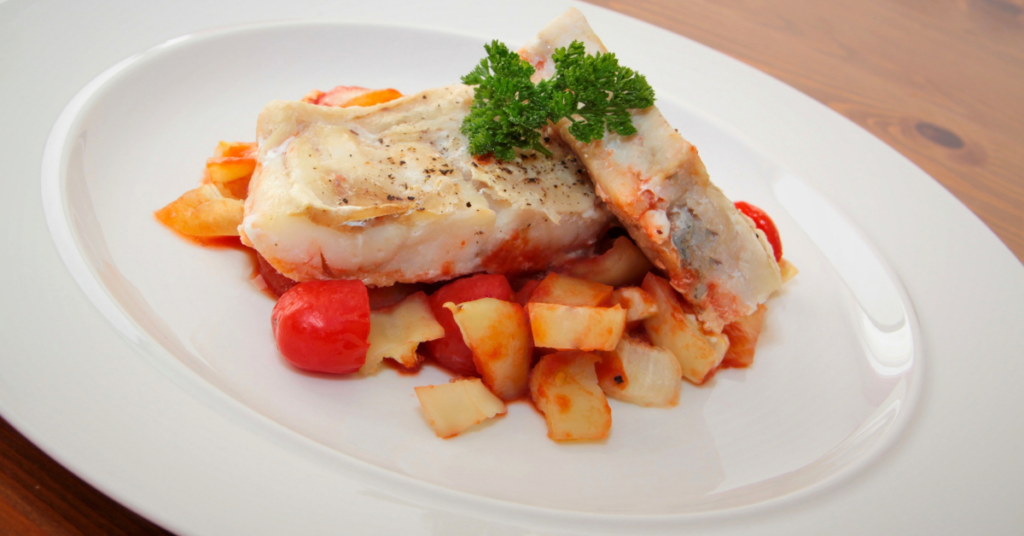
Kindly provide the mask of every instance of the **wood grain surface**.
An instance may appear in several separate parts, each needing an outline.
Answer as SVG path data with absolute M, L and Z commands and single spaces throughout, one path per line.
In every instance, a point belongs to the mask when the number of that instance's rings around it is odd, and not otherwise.
M 677 0 L 590 1 L 699 41 L 771 74 L 843 114 L 915 162 L 975 212 L 1020 259 L 1024 259 L 1024 31 L 1024 0 Z M 0 534 L 168 534 L 94 489 L 40 451 L 0 419 Z

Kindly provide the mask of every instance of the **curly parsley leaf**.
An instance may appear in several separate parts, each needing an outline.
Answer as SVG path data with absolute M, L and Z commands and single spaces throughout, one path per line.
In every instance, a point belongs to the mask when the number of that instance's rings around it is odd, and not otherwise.
M 636 130 L 631 120 L 630 109 L 642 109 L 652 106 L 654 102 L 654 92 L 643 76 L 626 67 L 620 66 L 614 54 L 598 52 L 594 55 L 586 55 L 583 44 L 575 40 L 569 47 L 557 49 L 552 56 L 557 72 L 551 80 L 555 94 L 559 97 L 558 111 L 560 116 L 569 118 L 572 123 L 568 130 L 576 139 L 584 143 L 602 139 L 606 130 L 625 136 L 635 134 Z
M 541 101 L 543 96 L 538 88 L 530 79 L 535 69 L 500 41 L 494 41 L 489 45 L 484 45 L 488 55 L 468 74 L 462 78 L 463 83 L 476 86 L 473 104 L 460 129 L 469 138 L 471 154 L 478 155 L 492 153 L 499 159 L 508 161 L 515 158 L 514 148 L 534 149 L 547 155 L 552 154 L 541 144 L 539 129 L 549 120 L 545 107 Z
M 552 58 L 557 71 L 552 78 L 534 84 L 529 80 L 535 69 L 497 40 L 484 47 L 488 54 L 471 72 L 462 78 L 463 83 L 477 86 L 469 115 L 464 119 L 461 130 L 470 139 L 470 151 L 475 155 L 492 153 L 501 160 L 515 159 L 515 148 L 536 150 L 547 155 L 551 154 L 540 142 L 539 128 L 567 117 L 572 122 L 568 130 L 577 140 L 586 143 L 602 139 L 606 130 L 626 136 L 636 133 L 628 110 L 646 108 L 654 104 L 654 92 L 643 76 L 619 64 L 613 53 L 586 55 L 583 43 L 575 41 L 568 47 L 557 49 Z

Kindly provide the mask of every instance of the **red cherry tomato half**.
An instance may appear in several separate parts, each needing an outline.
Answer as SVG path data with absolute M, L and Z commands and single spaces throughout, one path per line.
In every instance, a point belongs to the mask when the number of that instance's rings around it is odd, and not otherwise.
M 761 209 L 753 205 L 742 201 L 737 201 L 734 205 L 739 211 L 753 220 L 757 228 L 764 233 L 773 249 L 776 262 L 780 261 L 782 257 L 782 247 L 780 235 L 772 219 Z
M 507 301 L 512 301 L 513 292 L 507 279 L 504 275 L 479 274 L 456 280 L 442 287 L 429 297 L 430 306 L 437 320 L 445 330 L 445 337 L 425 343 L 427 351 L 442 365 L 457 374 L 472 376 L 478 375 L 470 350 L 464 341 L 460 330 L 454 319 L 453 313 L 443 307 L 445 303 L 451 302 L 457 304 L 484 298 L 494 298 Z
M 272 324 L 279 351 L 289 363 L 298 368 L 309 371 L 340 374 L 356 372 L 365 363 L 370 327 L 370 311 L 367 287 L 360 281 L 336 280 L 303 282 L 284 292 L 273 309 Z

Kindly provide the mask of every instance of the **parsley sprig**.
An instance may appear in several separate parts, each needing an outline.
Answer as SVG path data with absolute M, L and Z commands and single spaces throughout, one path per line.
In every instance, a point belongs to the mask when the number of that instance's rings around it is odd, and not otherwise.
M 654 92 L 643 76 L 620 64 L 613 53 L 587 55 L 583 44 L 576 40 L 567 47 L 557 49 L 552 57 L 555 67 L 555 76 L 535 84 L 529 80 L 535 69 L 505 45 L 497 40 L 485 46 L 487 55 L 471 72 L 462 78 L 463 83 L 476 86 L 473 104 L 460 129 L 469 138 L 471 154 L 478 155 L 492 153 L 501 160 L 509 161 L 515 158 L 515 148 L 536 150 L 547 155 L 551 154 L 541 142 L 539 129 L 549 122 L 554 123 L 564 118 L 570 119 L 569 132 L 579 141 L 586 143 L 602 139 L 606 130 L 625 136 L 636 133 L 628 110 L 651 107 L 654 102 Z

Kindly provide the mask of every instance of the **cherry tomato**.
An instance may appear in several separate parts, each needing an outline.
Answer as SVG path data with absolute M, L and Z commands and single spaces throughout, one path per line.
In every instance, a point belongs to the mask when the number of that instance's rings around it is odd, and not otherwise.
M 775 260 L 778 262 L 782 259 L 782 247 L 780 235 L 772 219 L 761 209 L 748 203 L 741 201 L 736 201 L 735 206 L 739 211 L 753 220 L 757 228 L 765 234 L 769 243 L 773 248 Z
M 445 337 L 425 343 L 427 351 L 442 365 L 457 374 L 474 376 L 478 375 L 470 350 L 466 344 L 451 312 L 442 306 L 446 303 L 451 302 L 457 304 L 484 298 L 494 298 L 512 302 L 513 292 L 505 275 L 478 274 L 472 276 L 456 280 L 442 287 L 429 297 L 430 306 L 437 320 L 445 330 Z
M 367 287 L 360 281 L 337 280 L 333 281 L 315 281 L 299 283 L 284 293 L 275 305 L 272 315 L 272 325 L 278 348 L 287 361 L 298 368 L 309 371 L 341 374 L 355 372 L 364 364 L 369 343 L 370 311 Z
M 296 285 L 297 282 L 283 275 L 277 270 L 261 255 L 256 252 L 260 274 L 270 290 L 278 297 L 282 296 L 286 291 Z

